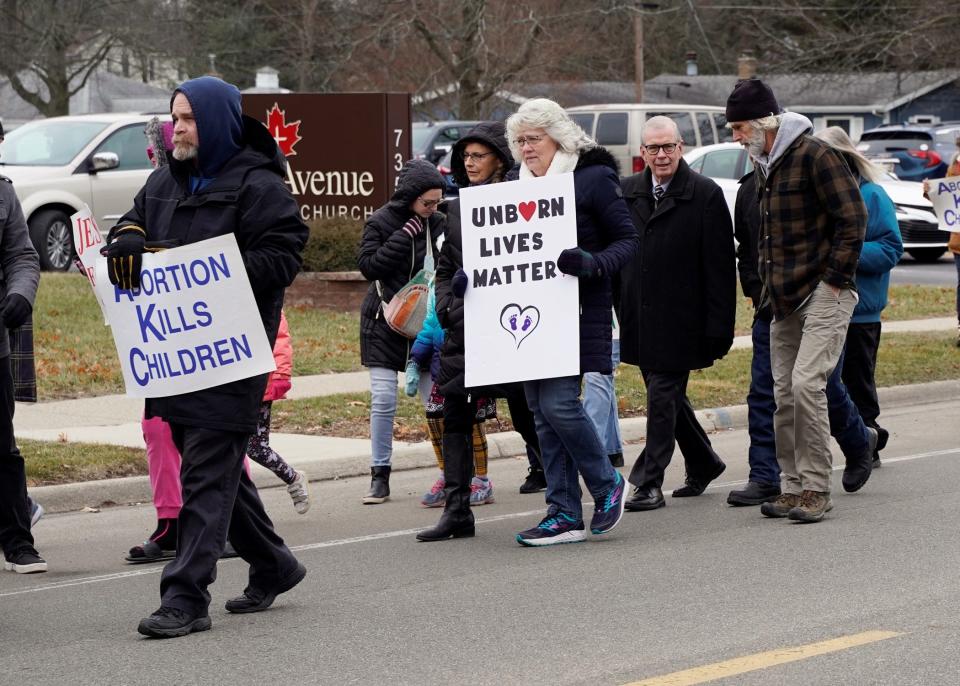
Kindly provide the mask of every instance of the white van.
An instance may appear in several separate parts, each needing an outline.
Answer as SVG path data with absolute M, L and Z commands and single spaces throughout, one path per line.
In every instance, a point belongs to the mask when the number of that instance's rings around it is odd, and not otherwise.
M 659 115 L 667 116 L 677 123 L 686 151 L 700 146 L 733 140 L 731 132 L 727 129 L 724 108 L 715 106 L 662 104 L 602 104 L 567 108 L 565 112 L 593 138 L 612 153 L 619 162 L 622 176 L 643 171 L 644 165 L 640 152 L 642 126 L 648 118 Z

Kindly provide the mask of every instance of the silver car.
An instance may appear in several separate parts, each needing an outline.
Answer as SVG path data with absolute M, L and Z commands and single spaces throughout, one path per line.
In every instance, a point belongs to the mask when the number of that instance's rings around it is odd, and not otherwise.
M 109 229 L 121 215 L 131 208 L 135 196 L 153 169 L 146 152 L 145 124 L 154 116 L 145 114 L 99 114 L 35 120 L 9 132 L 0 147 L 0 173 L 12 179 L 29 225 L 30 236 L 39 254 L 42 269 L 66 271 L 71 266 L 74 250 L 69 216 L 87 204 L 90 208 L 103 232 Z M 169 114 L 160 117 L 169 121 Z

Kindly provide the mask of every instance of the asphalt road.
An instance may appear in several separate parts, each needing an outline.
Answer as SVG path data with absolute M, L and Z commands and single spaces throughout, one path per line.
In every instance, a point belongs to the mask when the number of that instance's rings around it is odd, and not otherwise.
M 905 255 L 891 273 L 891 282 L 897 284 L 933 285 L 942 286 L 957 286 L 957 271 L 952 254 L 948 252 L 934 263 L 921 263 L 914 260 L 909 255 Z
M 436 476 L 431 469 L 394 474 L 394 498 L 382 506 L 361 506 L 365 478 L 312 484 L 317 502 L 306 516 L 296 516 L 284 489 L 266 489 L 262 495 L 279 529 L 310 571 L 303 583 L 262 614 L 231 616 L 222 603 L 245 586 L 245 564 L 239 560 L 223 561 L 213 588 L 212 631 L 164 641 L 143 639 L 135 631 L 138 620 L 158 606 L 159 566 L 126 567 L 121 554 L 152 529 L 153 508 L 141 505 L 46 517 L 34 532 L 52 571 L 31 577 L 0 572 L 1 684 L 628 684 L 651 678 L 646 684 L 724 684 L 956 684 L 960 666 L 960 606 L 957 504 L 960 493 L 960 453 L 953 430 L 960 402 L 895 409 L 880 417 L 893 434 L 882 467 L 859 494 L 843 494 L 836 472 L 835 509 L 822 524 L 804 525 L 762 518 L 756 508 L 729 508 L 725 491 L 746 476 L 746 432 L 732 430 L 713 437 L 729 468 L 717 484 L 698 499 L 669 499 L 666 509 L 628 514 L 614 533 L 576 545 L 531 550 L 515 544 L 514 533 L 539 521 L 542 496 L 516 493 L 525 470 L 522 459 L 491 463 L 498 502 L 478 509 L 477 538 L 424 545 L 413 540 L 415 529 L 433 524 L 438 512 L 417 508 L 418 496 Z M 676 459 L 665 486 L 682 483 L 682 460 Z M 686 678 L 654 679 L 688 669 Z

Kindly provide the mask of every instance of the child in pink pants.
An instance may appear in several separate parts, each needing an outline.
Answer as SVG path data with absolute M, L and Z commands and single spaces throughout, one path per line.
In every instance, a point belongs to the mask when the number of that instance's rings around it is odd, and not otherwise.
M 126 561 L 133 564 L 173 559 L 176 555 L 177 533 L 177 519 L 182 503 L 180 476 L 180 455 L 173 442 L 169 425 L 158 416 L 141 421 L 145 444 L 149 475 L 158 522 L 157 528 L 147 541 L 130 549 Z M 249 457 L 272 471 L 287 484 L 287 489 L 299 514 L 305 514 L 310 506 L 307 476 L 301 471 L 296 471 L 268 445 L 272 402 L 284 398 L 291 386 L 292 366 L 292 347 L 286 318 L 282 313 L 277 339 L 273 351 L 277 368 L 268 379 L 266 392 L 260 408 L 257 431 L 250 439 L 247 451 Z M 249 461 L 244 462 L 249 475 Z

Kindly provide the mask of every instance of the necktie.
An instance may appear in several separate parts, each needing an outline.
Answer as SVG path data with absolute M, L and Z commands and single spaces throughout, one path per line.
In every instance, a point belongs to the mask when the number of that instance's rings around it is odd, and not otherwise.
M 654 188 L 655 203 L 655 207 L 658 205 L 664 193 L 663 187 L 660 185 L 656 185 Z

